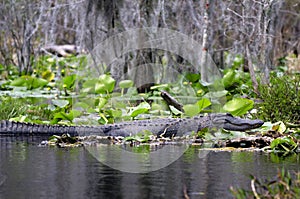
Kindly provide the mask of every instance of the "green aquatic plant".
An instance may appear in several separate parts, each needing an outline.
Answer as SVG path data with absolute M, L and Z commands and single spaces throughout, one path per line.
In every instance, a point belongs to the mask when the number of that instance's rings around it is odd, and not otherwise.
M 10 83 L 11 86 L 18 87 L 25 87 L 29 90 L 35 89 L 37 88 L 41 88 L 47 85 L 48 83 L 48 81 L 42 78 L 39 78 L 31 76 L 25 75 L 27 76 L 22 76 L 14 80 Z
M 251 185 L 251 190 L 246 190 L 241 188 L 237 188 L 231 187 L 230 189 L 235 198 L 240 199 L 252 198 L 261 199 L 278 198 L 283 199 L 290 199 L 299 198 L 300 196 L 300 174 L 299 172 L 292 176 L 291 174 L 284 169 L 280 171 L 279 169 L 276 179 L 272 180 L 263 180 L 251 175 L 250 177 L 251 179 L 250 183 Z
M 120 119 L 127 120 L 147 115 L 147 118 L 153 115 L 160 116 L 168 116 L 172 115 L 177 117 L 192 116 L 217 110 L 230 112 L 235 115 L 242 115 L 252 108 L 253 101 L 240 98 L 242 91 L 233 91 L 250 80 L 246 73 L 238 70 L 244 60 L 240 57 L 235 60 L 232 68 L 224 70 L 224 77 L 211 84 L 202 82 L 200 74 L 184 73 L 173 82 L 162 84 L 154 84 L 148 93 L 138 93 L 134 81 L 130 80 L 117 81 L 110 74 L 103 74 L 96 78 L 92 78 L 87 75 L 80 75 L 87 73 L 85 66 L 86 62 L 86 56 L 55 57 L 44 55 L 33 60 L 33 69 L 32 73 L 25 76 L 10 76 L 2 82 L 0 89 L 5 90 L 11 90 L 14 92 L 5 92 L 9 95 L 16 96 L 37 98 L 42 97 L 48 100 L 43 106 L 33 103 L 28 103 L 18 111 L 14 110 L 3 119 L 7 119 L 15 117 L 24 116 L 31 120 L 28 113 L 22 113 L 23 108 L 38 110 L 43 115 L 39 118 L 39 114 L 35 115 L 33 120 L 47 120 L 51 123 L 56 123 L 66 121 L 72 122 L 78 116 L 93 114 L 100 116 L 98 122 L 102 124 L 111 123 Z M 178 110 L 165 102 L 161 97 L 161 90 L 165 90 L 172 96 L 179 100 L 183 107 L 184 111 Z M 74 108 L 70 98 L 76 99 L 74 101 L 77 107 Z M 78 108 L 81 112 L 81 114 L 70 111 Z M 5 110 L 8 114 L 10 106 Z M 63 104 L 69 100 L 69 104 L 65 105 Z M 224 106 L 227 100 L 229 102 Z
M 254 101 L 252 100 L 247 99 L 243 98 L 234 98 L 226 103 L 223 107 L 224 110 L 231 113 L 231 114 L 235 116 L 239 116 L 243 115 L 247 113 L 247 111 L 251 110 L 253 107 Z
M 12 119 L 16 121 L 36 122 L 40 123 L 42 121 L 50 121 L 54 124 L 61 120 L 67 120 L 72 121 L 75 116 L 81 115 L 75 110 L 69 111 L 69 101 L 65 100 L 51 100 L 51 104 L 45 103 L 44 99 L 30 98 L 15 98 L 8 96 L 4 97 L 0 97 L 0 120 L 5 120 Z
M 262 103 L 258 104 L 259 111 L 258 112 L 258 116 L 262 119 L 273 122 L 280 121 L 289 122 L 293 123 L 294 122 L 299 122 L 300 118 L 300 74 L 296 74 L 293 76 L 285 75 L 279 77 L 273 74 L 268 85 L 260 84 L 259 87 L 260 98 L 262 99 Z
M 28 108 L 24 100 L 10 97 L 9 96 L 7 97 L 1 97 L 0 100 L 0 120 L 3 120 L 8 119 L 22 115 L 26 115 L 27 113 Z
M 293 152 L 297 149 L 298 145 L 295 142 L 291 137 L 283 136 L 285 137 L 281 137 L 277 138 L 271 142 L 270 147 L 273 151 L 284 152 Z
M 128 141 L 133 142 L 145 143 L 150 142 L 148 141 L 152 140 L 153 134 L 149 131 L 145 130 L 145 131 L 135 134 L 137 135 L 129 136 L 125 137 L 124 140 L 126 142 L 130 142 Z

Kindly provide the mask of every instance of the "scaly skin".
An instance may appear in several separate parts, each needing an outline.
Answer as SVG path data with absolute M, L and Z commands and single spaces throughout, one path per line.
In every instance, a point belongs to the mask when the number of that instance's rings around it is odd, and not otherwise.
M 101 136 L 127 136 L 136 134 L 145 130 L 149 131 L 155 135 L 167 137 L 176 136 L 181 136 L 189 134 L 192 132 L 196 132 L 204 128 L 209 128 L 213 127 L 236 131 L 243 131 L 260 127 L 264 122 L 260 120 L 251 120 L 234 117 L 230 114 L 218 113 L 210 114 L 206 116 L 198 116 L 191 118 L 182 119 L 176 118 L 171 118 L 148 120 L 141 120 L 97 126 L 73 126 L 51 125 L 35 124 L 16 122 L 8 121 L 6 120 L 0 121 L 0 135 L 60 135 L 68 133 L 72 136 L 98 135 Z

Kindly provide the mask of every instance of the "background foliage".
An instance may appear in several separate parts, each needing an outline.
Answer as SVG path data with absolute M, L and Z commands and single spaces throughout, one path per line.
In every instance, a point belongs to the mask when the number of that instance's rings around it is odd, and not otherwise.
M 54 44 L 74 44 L 79 52 L 92 50 L 99 42 L 112 35 L 132 28 L 153 27 L 169 28 L 188 35 L 203 44 L 203 49 L 209 52 L 219 67 L 223 68 L 233 61 L 237 54 L 243 55 L 245 62 L 243 66 L 247 70 L 249 61 L 254 63 L 259 69 L 265 73 L 265 80 L 268 79 L 269 70 L 276 65 L 277 59 L 291 53 L 298 55 L 300 47 L 299 37 L 300 15 L 299 17 L 300 4 L 297 0 L 281 1 L 268 0 L 262 1 L 249 0 L 235 1 L 215 1 L 211 0 L 199 1 L 188 0 L 184 1 L 175 0 L 169 1 L 157 0 L 153 1 L 105 0 L 96 1 L 92 0 L 84 1 L 59 0 L 55 1 L 45 0 L 35 0 L 31 1 L 25 0 L 14 0 L 10 1 L 1 1 L 0 6 L 0 64 L 7 69 L 11 65 L 18 66 L 18 71 L 26 73 L 32 71 L 35 63 L 32 58 L 43 52 L 45 47 Z M 182 62 L 179 57 L 172 62 Z M 248 47 L 251 53 L 245 52 Z M 229 51 L 231 56 L 225 56 Z M 140 57 L 136 55 L 136 60 Z

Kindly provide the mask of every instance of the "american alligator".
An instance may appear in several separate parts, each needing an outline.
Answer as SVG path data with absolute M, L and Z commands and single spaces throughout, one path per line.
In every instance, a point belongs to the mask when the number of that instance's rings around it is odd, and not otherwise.
M 242 131 L 260 127 L 264 122 L 260 120 L 250 120 L 232 116 L 231 114 L 225 113 L 216 113 L 214 114 L 210 114 L 206 116 L 198 116 L 191 118 L 182 119 L 178 118 L 171 118 L 147 120 L 140 120 L 95 126 L 70 126 L 54 125 L 36 124 L 17 122 L 5 120 L 0 121 L 0 135 L 60 135 L 68 133 L 72 136 L 82 135 L 81 136 L 89 135 L 112 136 L 124 136 L 133 135 L 143 131 L 147 130 L 158 136 L 170 137 L 173 136 L 182 136 L 192 132 L 196 132 L 202 129 L 214 127 L 227 129 L 225 130 Z

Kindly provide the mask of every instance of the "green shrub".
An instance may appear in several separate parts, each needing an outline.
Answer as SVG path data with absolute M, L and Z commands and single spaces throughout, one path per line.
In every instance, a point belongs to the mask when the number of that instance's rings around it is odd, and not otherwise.
M 298 122 L 300 119 L 300 96 L 299 98 L 300 92 L 299 93 L 300 85 L 300 74 L 296 74 L 292 76 L 285 75 L 280 77 L 271 76 L 269 85 L 260 84 L 259 87 L 260 99 L 261 97 L 262 101 L 259 105 L 258 117 L 262 119 L 274 122 L 278 121 L 293 122 Z

